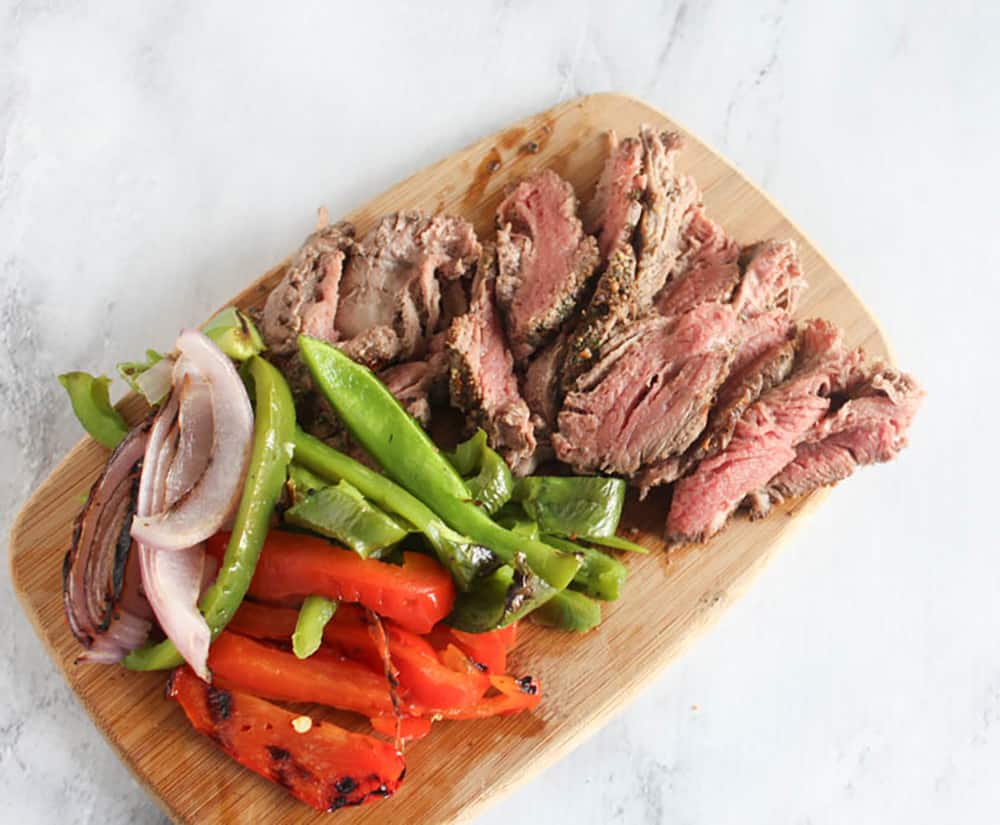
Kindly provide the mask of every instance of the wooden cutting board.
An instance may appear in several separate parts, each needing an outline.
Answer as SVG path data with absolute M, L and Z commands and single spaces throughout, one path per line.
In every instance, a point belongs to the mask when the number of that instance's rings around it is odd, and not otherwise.
M 740 518 L 707 546 L 666 553 L 660 540 L 667 501 L 662 491 L 641 504 L 630 499 L 624 522 L 653 553 L 626 557 L 630 575 L 622 600 L 604 607 L 604 621 L 597 631 L 577 637 L 526 625 L 511 669 L 540 678 L 545 699 L 535 714 L 471 723 L 440 723 L 428 738 L 409 747 L 407 780 L 395 799 L 337 813 L 334 821 L 343 825 L 387 821 L 426 824 L 467 820 L 572 749 L 621 709 L 737 597 L 825 496 L 820 493 L 779 509 L 768 520 L 752 524 Z M 204 738 L 193 733 L 176 703 L 163 699 L 164 674 L 140 674 L 113 667 L 73 665 L 79 648 L 66 627 L 61 598 L 61 564 L 81 498 L 99 473 L 108 453 L 87 437 L 72 450 L 26 504 L 11 533 L 10 554 L 15 588 L 32 623 L 88 712 L 134 774 L 175 821 L 204 823 L 320 821 L 323 817 L 290 798 L 282 789 L 238 767 Z M 606 154 L 605 131 L 634 135 L 641 123 L 679 130 L 669 118 L 636 99 L 607 93 L 581 98 L 520 122 L 425 169 L 346 216 L 363 235 L 382 214 L 408 208 L 448 212 L 469 218 L 484 237 L 492 236 L 493 216 L 505 185 L 538 168 L 551 167 L 572 182 L 583 199 L 589 198 Z M 889 356 L 887 344 L 875 320 L 851 288 L 778 208 L 723 158 L 687 133 L 678 168 L 697 178 L 710 214 L 741 242 L 792 237 L 798 242 L 808 286 L 798 315 L 830 318 L 845 329 L 849 345 L 862 344 L 872 356 Z M 234 299 L 242 307 L 260 307 L 285 264 L 273 268 Z M 128 398 L 121 407 L 133 422 L 145 411 L 140 399 Z M 198 320 L 178 317 L 178 326 Z

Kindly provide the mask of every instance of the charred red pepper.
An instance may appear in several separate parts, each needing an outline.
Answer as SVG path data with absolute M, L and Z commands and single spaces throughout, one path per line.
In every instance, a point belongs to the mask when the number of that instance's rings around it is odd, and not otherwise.
M 486 673 L 492 675 L 505 673 L 507 669 L 507 652 L 513 646 L 508 642 L 512 635 L 507 628 L 480 634 L 467 633 L 444 625 L 437 625 L 429 636 L 431 643 L 439 652 L 445 650 L 449 644 L 454 644 Z
M 455 589 L 450 573 L 435 560 L 417 553 L 404 553 L 402 566 L 371 559 L 363 559 L 351 551 L 337 547 L 322 539 L 304 535 L 272 530 L 267 538 L 249 589 L 249 596 L 262 601 L 281 603 L 299 602 L 306 596 L 315 594 L 340 602 L 356 602 L 416 633 L 426 633 L 450 612 L 455 599 Z M 229 539 L 226 534 L 218 534 L 207 542 L 207 550 L 218 557 Z
M 349 732 L 331 723 L 313 720 L 303 726 L 301 717 L 246 693 L 205 684 L 186 666 L 174 671 L 168 687 L 168 694 L 179 702 L 195 729 L 211 738 L 228 754 L 243 766 L 285 787 L 298 799 L 320 811 L 333 811 L 346 806 L 357 805 L 392 795 L 402 782 L 405 769 L 403 758 L 392 745 L 370 736 Z
M 241 690 L 269 699 L 283 701 L 314 702 L 371 716 L 392 715 L 393 707 L 384 676 L 365 665 L 342 657 L 328 650 L 321 649 L 308 659 L 301 660 L 289 652 L 225 630 L 210 648 L 209 665 L 214 681 L 221 685 Z
M 458 673 L 442 664 L 435 650 L 427 640 L 390 623 L 386 623 L 390 655 L 398 673 L 402 696 L 416 704 L 430 708 L 456 708 L 471 705 L 478 701 L 490 687 L 488 677 L 484 672 Z M 368 623 L 362 610 L 351 605 L 342 605 L 323 631 L 324 643 L 338 650 L 348 657 L 365 663 L 375 672 L 382 672 L 383 666 L 379 651 L 369 631 Z M 230 625 L 233 630 L 257 638 L 287 641 L 295 628 L 296 610 L 244 602 Z
M 405 717 L 399 720 L 399 734 L 402 742 L 406 743 L 416 741 L 423 738 L 431 732 L 432 723 L 430 719 L 415 717 Z M 370 722 L 375 732 L 391 738 L 395 737 L 397 732 L 396 727 L 397 723 L 396 718 L 385 716 L 371 718 Z
M 540 684 L 530 676 L 519 678 L 509 675 L 489 676 L 490 684 L 499 693 L 484 698 L 475 705 L 470 707 L 443 711 L 435 715 L 436 718 L 452 720 L 479 719 L 495 716 L 506 716 L 534 709 L 540 704 L 542 694 Z

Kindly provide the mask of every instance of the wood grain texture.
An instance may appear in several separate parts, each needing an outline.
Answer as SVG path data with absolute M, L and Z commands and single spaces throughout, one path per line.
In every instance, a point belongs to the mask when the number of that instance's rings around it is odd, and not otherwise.
M 647 556 L 628 555 L 629 578 L 622 600 L 605 606 L 603 625 L 590 635 L 573 636 L 526 626 L 512 668 L 539 677 L 546 693 L 540 709 L 532 715 L 472 723 L 440 723 L 426 740 L 409 747 L 407 781 L 393 800 L 336 813 L 336 823 L 429 823 L 465 821 L 560 757 L 605 723 L 727 607 L 824 497 L 822 492 L 778 509 L 767 521 L 752 524 L 740 518 L 707 546 L 664 553 L 660 539 L 667 503 L 662 491 L 641 504 L 629 499 L 623 524 L 636 530 L 638 540 L 655 551 Z M 123 760 L 175 821 L 205 823 L 318 821 L 323 817 L 291 799 L 283 790 L 238 767 L 189 728 L 178 706 L 163 698 L 165 675 L 131 673 L 119 668 L 73 665 L 79 650 L 65 623 L 61 598 L 61 563 L 80 500 L 101 469 L 108 453 L 86 438 L 71 451 L 24 507 L 11 533 L 10 552 L 13 581 L 27 615 L 99 729 L 118 750 Z M 637 100 L 619 95 L 596 95 L 565 103 L 484 139 L 408 179 L 347 216 L 363 235 L 382 214 L 409 207 L 466 216 L 485 237 L 491 234 L 495 209 L 505 185 L 538 168 L 550 166 L 573 183 L 582 197 L 589 197 L 606 154 L 605 131 L 633 134 L 643 122 L 664 128 L 680 128 L 664 115 Z M 862 344 L 872 356 L 889 356 L 888 346 L 874 319 L 846 282 L 773 203 L 719 155 L 688 134 L 678 168 L 697 177 L 710 214 L 743 243 L 772 237 L 796 239 L 809 285 L 798 315 L 827 317 L 844 327 L 849 345 Z M 234 299 L 241 307 L 258 307 L 284 270 L 282 263 Z M 121 407 L 133 422 L 144 412 L 142 401 L 129 397 Z

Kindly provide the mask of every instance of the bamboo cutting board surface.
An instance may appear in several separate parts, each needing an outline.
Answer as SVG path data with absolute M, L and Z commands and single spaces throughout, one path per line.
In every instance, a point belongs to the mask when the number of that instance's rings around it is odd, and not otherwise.
M 661 542 L 667 499 L 661 490 L 642 503 L 630 498 L 622 526 L 636 528 L 638 540 L 654 550 L 648 556 L 628 555 L 629 578 L 621 601 L 604 605 L 604 621 L 597 631 L 577 637 L 526 625 L 512 660 L 512 672 L 537 676 L 543 684 L 544 701 L 534 714 L 468 723 L 438 723 L 429 737 L 407 748 L 407 780 L 393 799 L 335 813 L 339 825 L 388 821 L 424 824 L 467 820 L 560 757 L 602 726 L 728 606 L 825 496 L 821 492 L 778 509 L 768 520 L 752 524 L 740 518 L 707 545 L 666 553 Z M 34 494 L 17 519 L 9 542 L 13 580 L 25 611 L 87 711 L 139 780 L 174 820 L 187 823 L 310 822 L 326 818 L 289 797 L 284 790 L 243 769 L 190 729 L 178 705 L 163 698 L 165 674 L 132 673 L 120 668 L 72 664 L 80 649 L 66 627 L 61 598 L 61 564 L 81 498 L 100 472 L 108 453 L 88 437 L 76 446 Z M 550 166 L 573 183 L 582 199 L 590 196 L 606 154 L 605 131 L 613 129 L 622 136 L 636 133 L 641 123 L 678 129 L 665 115 L 632 98 L 609 94 L 580 98 L 518 123 L 416 174 L 347 216 L 363 235 L 382 214 L 406 208 L 450 212 L 470 219 L 484 238 L 492 235 L 493 216 L 505 185 L 539 168 Z M 889 356 L 888 346 L 875 320 L 849 286 L 778 208 L 726 161 L 694 137 L 687 134 L 678 167 L 697 178 L 710 214 L 743 244 L 772 237 L 796 239 L 809 285 L 797 315 L 826 317 L 844 327 L 850 345 L 862 344 L 871 356 Z M 282 276 L 284 263 L 265 274 L 234 299 L 243 308 L 261 306 L 269 288 Z M 128 398 L 121 407 L 132 422 L 145 410 L 139 398 Z M 198 319 L 178 319 L 178 327 Z

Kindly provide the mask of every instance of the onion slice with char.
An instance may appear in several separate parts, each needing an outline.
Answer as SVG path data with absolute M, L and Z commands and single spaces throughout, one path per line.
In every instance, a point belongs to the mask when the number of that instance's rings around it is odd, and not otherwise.
M 184 376 L 192 373 L 204 379 L 210 389 L 212 420 L 212 447 L 204 472 L 183 495 L 164 510 L 138 513 L 133 523 L 132 536 L 144 545 L 162 550 L 181 550 L 194 546 L 219 530 L 238 503 L 250 457 L 253 431 L 253 414 L 246 390 L 233 364 L 210 339 L 197 330 L 185 330 L 177 340 L 177 348 L 181 354 L 174 368 L 174 388 L 183 387 Z M 177 474 L 182 477 L 190 474 L 182 467 Z M 160 467 L 157 472 L 167 472 L 171 467 Z
M 128 652 L 142 644 L 149 632 L 151 612 L 139 588 L 139 580 L 130 555 L 131 541 L 129 534 L 144 455 L 151 426 L 148 420 L 133 429 L 112 453 L 102 473 L 92 487 L 86 503 L 76 521 L 71 546 L 65 557 L 63 571 L 64 606 L 71 632 L 87 650 L 80 658 L 85 661 L 117 662 Z
M 162 629 L 201 678 L 207 678 L 207 656 L 211 639 L 209 627 L 197 606 L 204 564 L 204 547 L 200 544 L 178 550 L 164 550 L 139 542 L 138 547 L 143 586 L 148 600 Z M 178 391 L 174 391 L 156 416 L 147 444 L 137 504 L 137 517 L 161 512 L 165 508 L 169 475 L 178 452 L 179 434 L 179 411 L 184 390 L 191 385 L 186 379 Z

